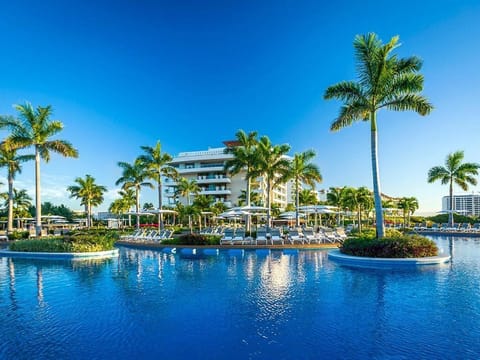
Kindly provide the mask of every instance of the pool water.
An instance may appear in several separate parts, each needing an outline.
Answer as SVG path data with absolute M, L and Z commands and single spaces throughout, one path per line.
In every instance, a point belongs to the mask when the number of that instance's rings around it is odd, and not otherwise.
M 309 250 L 296 253 L 246 251 L 242 254 L 229 254 L 226 250 L 211 256 L 189 256 L 165 254 L 157 250 L 139 250 L 121 247 L 118 259 L 77 262 L 0 258 L 0 359 L 256 359 L 480 359 L 480 241 L 476 239 L 437 237 L 436 241 L 443 252 L 453 254 L 453 262 L 439 266 L 429 266 L 412 269 L 363 269 L 346 267 L 330 261 L 325 250 Z

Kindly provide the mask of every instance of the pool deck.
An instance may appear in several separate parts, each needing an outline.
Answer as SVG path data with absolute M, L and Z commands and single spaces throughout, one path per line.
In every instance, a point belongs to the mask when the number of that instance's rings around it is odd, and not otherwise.
M 184 248 L 207 249 L 252 249 L 250 250 L 259 249 L 276 249 L 278 250 L 285 249 L 337 249 L 340 244 L 297 244 L 255 245 L 248 244 L 242 245 L 241 244 L 235 245 L 184 245 L 164 244 L 157 242 L 150 242 L 128 241 L 122 240 L 124 241 L 117 241 L 116 245 L 126 246 L 138 248 L 154 249 L 173 248 L 181 249 Z

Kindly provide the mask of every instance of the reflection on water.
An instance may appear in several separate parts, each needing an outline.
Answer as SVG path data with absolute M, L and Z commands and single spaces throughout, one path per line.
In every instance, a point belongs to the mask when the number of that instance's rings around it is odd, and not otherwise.
M 329 261 L 326 251 L 301 251 L 297 253 L 247 251 L 235 253 L 222 251 L 217 255 L 205 255 L 200 251 L 195 254 L 165 254 L 159 251 L 122 248 L 119 258 L 80 262 L 33 260 L 0 258 L 0 358 L 110 358 L 113 352 L 117 358 L 157 358 L 161 356 L 180 359 L 203 358 L 331 358 L 479 358 L 480 348 L 478 344 L 480 316 L 480 243 L 461 239 L 438 238 L 439 247 L 454 252 L 454 265 L 413 269 L 361 269 L 342 266 Z

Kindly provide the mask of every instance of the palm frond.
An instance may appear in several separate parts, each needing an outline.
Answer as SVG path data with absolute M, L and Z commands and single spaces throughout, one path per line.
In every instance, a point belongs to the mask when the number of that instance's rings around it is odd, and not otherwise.
M 379 109 L 384 107 L 391 110 L 400 111 L 412 110 L 423 116 L 428 115 L 433 109 L 433 105 L 424 97 L 420 95 L 414 94 L 406 94 L 408 95 L 403 95 L 395 99 L 380 106 Z
M 361 87 L 359 84 L 352 81 L 343 81 L 327 88 L 324 94 L 324 99 L 328 100 L 329 99 L 337 99 L 343 101 L 347 103 L 354 102 L 364 99 L 364 95 Z
M 74 148 L 70 142 L 63 140 L 53 140 L 49 141 L 45 141 L 43 145 L 41 147 L 49 150 L 66 157 L 78 158 L 78 151 Z
M 352 124 L 356 121 L 363 120 L 369 117 L 369 110 L 367 106 L 363 103 L 354 102 L 354 103 L 342 106 L 340 110 L 340 114 L 334 121 L 331 125 L 330 130 L 333 131 L 337 131 Z

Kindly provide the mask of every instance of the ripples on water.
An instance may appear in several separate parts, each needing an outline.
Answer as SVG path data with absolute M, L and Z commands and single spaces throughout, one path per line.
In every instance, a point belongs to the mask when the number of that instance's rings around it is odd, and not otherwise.
M 232 256 L 223 251 L 217 256 L 198 256 L 190 258 L 153 251 L 122 248 L 118 259 L 89 262 L 56 262 L 0 258 L 0 359 L 110 359 L 150 358 L 309 359 L 327 358 L 404 359 L 421 358 L 480 359 L 480 286 L 480 242 L 472 239 L 437 238 L 437 242 L 445 252 L 454 251 L 453 263 L 444 266 L 405 270 L 352 269 L 330 262 L 325 251 L 301 251 L 297 254 L 284 254 L 280 251 L 264 252 L 247 251 L 241 256 Z

